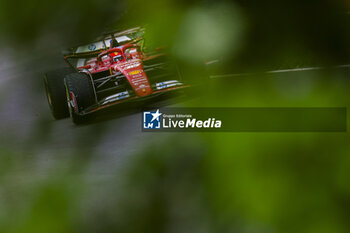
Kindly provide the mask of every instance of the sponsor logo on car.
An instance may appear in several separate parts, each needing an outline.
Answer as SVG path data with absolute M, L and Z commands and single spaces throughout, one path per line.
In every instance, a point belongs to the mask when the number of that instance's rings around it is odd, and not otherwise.
M 94 44 L 90 44 L 88 47 L 89 50 L 92 51 L 96 50 L 96 45 Z
M 183 84 L 176 80 L 169 80 L 171 81 L 166 81 L 158 83 L 156 83 L 156 87 L 158 90 L 172 87 L 180 85 L 184 85 Z
M 135 70 L 130 72 L 129 71 L 129 75 L 136 75 L 141 73 L 143 71 L 139 70 Z
M 106 97 L 102 103 L 102 105 L 112 102 L 119 100 L 120 100 L 130 97 L 129 93 L 127 92 L 129 91 L 124 91 L 126 92 L 122 92 Z

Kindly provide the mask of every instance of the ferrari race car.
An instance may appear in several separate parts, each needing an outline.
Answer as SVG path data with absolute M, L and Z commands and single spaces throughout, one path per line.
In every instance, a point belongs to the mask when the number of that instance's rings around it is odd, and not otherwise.
M 139 27 L 120 32 L 113 32 L 106 34 L 95 42 L 86 45 L 73 48 L 64 54 L 64 58 L 69 67 L 63 68 L 45 73 L 44 80 L 48 102 L 52 113 L 55 119 L 61 119 L 71 116 L 74 123 L 78 124 L 84 121 L 86 116 L 99 110 L 128 101 L 141 100 L 144 98 L 151 98 L 166 92 L 171 92 L 175 90 L 187 87 L 181 80 L 181 75 L 177 66 L 166 59 L 166 54 L 157 50 L 145 53 L 144 48 L 144 28 Z

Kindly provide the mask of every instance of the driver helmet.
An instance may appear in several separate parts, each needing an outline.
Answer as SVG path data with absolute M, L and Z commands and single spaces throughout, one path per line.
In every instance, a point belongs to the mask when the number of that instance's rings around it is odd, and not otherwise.
M 121 53 L 119 52 L 114 52 L 110 54 L 110 58 L 111 57 L 113 62 L 117 62 L 123 59 L 123 57 Z

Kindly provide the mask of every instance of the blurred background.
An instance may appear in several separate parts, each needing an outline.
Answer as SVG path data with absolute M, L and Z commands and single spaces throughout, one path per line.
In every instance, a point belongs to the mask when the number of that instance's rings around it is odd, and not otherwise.
M 82 126 L 74 126 L 69 119 L 54 122 L 50 114 L 42 80 L 44 72 L 64 65 L 60 50 L 89 42 L 105 31 L 112 29 L 125 29 L 140 25 L 146 27 L 146 44 L 149 48 L 167 46 L 171 55 L 180 61 L 186 69 L 187 79 L 204 83 L 196 97 L 179 103 L 174 100 L 170 106 L 193 107 L 350 107 L 349 80 L 350 31 L 349 22 L 350 3 L 346 0 L 272 0 L 264 1 L 244 0 L 229 1 L 221 0 L 156 0 L 146 1 L 136 0 L 12 1 L 0 0 L 0 233 L 127 232 L 176 232 L 305 233 L 349 233 L 350 201 L 350 137 L 348 133 L 141 133 L 141 113 L 135 113 Z

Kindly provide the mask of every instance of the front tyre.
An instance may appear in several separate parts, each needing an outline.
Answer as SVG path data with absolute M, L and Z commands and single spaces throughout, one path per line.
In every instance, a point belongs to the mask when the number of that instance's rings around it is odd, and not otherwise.
M 84 73 L 74 73 L 67 75 L 65 79 L 66 93 L 69 108 L 71 113 L 72 119 L 75 124 L 80 124 L 86 122 L 86 117 L 83 112 L 87 108 L 95 104 L 96 104 L 96 96 L 93 85 L 92 81 L 88 75 Z

